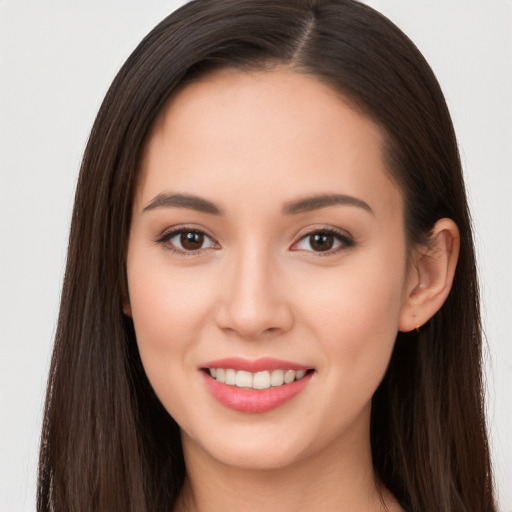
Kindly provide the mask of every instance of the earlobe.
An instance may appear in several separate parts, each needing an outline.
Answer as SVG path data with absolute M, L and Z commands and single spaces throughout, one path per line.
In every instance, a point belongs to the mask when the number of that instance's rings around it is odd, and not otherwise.
M 123 313 L 127 316 L 132 317 L 132 312 L 129 294 L 126 273 L 125 275 L 125 279 L 122 285 L 120 292 L 120 294 L 122 302 L 122 309 Z
M 127 316 L 132 317 L 132 314 L 131 305 L 128 299 L 124 300 L 123 301 L 123 305 L 122 310 L 123 308 L 123 313 Z
M 447 218 L 438 220 L 433 229 L 428 246 L 424 246 L 415 254 L 412 272 L 401 313 L 399 323 L 399 330 L 405 332 L 412 331 L 427 322 L 441 307 L 449 294 L 452 284 L 459 253 L 460 241 L 459 231 L 454 221 Z

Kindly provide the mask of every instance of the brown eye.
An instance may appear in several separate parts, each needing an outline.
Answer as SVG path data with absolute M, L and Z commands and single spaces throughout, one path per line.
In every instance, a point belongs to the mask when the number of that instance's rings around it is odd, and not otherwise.
M 184 229 L 176 229 L 176 230 L 166 233 L 156 241 L 168 249 L 181 254 L 191 254 L 208 249 L 215 249 L 220 248 L 217 243 L 204 233 L 198 230 Z
M 186 250 L 191 251 L 197 250 L 202 248 L 204 241 L 205 237 L 203 233 L 197 232 L 182 232 L 180 235 L 180 243 L 182 248 Z
M 305 235 L 292 247 L 292 250 L 306 251 L 316 253 L 327 253 L 334 254 L 338 252 L 338 250 L 354 246 L 354 242 L 351 237 L 348 236 L 339 232 L 328 229 L 326 230 L 318 230 Z
M 327 251 L 333 248 L 335 241 L 335 237 L 331 234 L 317 233 L 309 236 L 309 243 L 311 247 L 314 251 L 319 252 Z

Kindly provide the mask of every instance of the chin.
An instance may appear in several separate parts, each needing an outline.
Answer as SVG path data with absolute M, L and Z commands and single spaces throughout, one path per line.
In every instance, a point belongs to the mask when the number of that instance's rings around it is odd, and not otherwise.
M 191 436 L 182 431 L 183 446 L 185 451 L 191 450 L 205 453 L 218 462 L 229 467 L 248 470 L 260 470 L 279 469 L 291 465 L 304 456 L 311 448 L 311 444 L 304 435 L 290 436 L 289 432 L 276 432 L 275 427 L 266 431 L 260 426 L 254 429 L 240 428 L 232 429 L 227 435 L 214 435 L 210 432 L 200 435 Z
M 301 459 L 296 450 L 287 450 L 265 449 L 256 446 L 252 449 L 245 444 L 241 446 L 231 446 L 231 450 L 218 450 L 218 453 L 210 453 L 219 462 L 230 467 L 242 470 L 250 471 L 277 470 L 285 468 L 292 465 Z

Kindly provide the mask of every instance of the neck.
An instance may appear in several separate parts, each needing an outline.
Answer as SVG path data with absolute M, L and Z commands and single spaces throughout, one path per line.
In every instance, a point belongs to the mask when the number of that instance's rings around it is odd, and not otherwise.
M 175 512 L 211 512 L 221 510 L 233 510 L 277 512 L 284 510 L 327 512 L 334 510 L 342 510 L 346 512 L 376 512 L 386 510 L 390 512 L 401 510 L 385 490 L 380 490 L 373 473 L 369 440 L 363 447 L 351 445 L 349 450 L 331 444 L 322 452 L 300 460 L 288 466 L 272 469 L 252 469 L 228 466 L 210 457 L 183 434 L 183 442 L 187 471 L 187 477 Z

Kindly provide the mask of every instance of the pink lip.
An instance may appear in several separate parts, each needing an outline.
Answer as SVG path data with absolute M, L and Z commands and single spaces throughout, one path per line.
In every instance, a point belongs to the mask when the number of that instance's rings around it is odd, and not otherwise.
M 260 371 L 281 369 L 286 370 L 291 369 L 297 371 L 310 369 L 310 367 L 287 361 L 267 357 L 254 360 L 249 360 L 241 358 L 233 357 L 207 362 L 201 365 L 200 368 L 221 368 L 247 371 L 253 373 Z
M 299 394 L 309 383 L 314 372 L 308 373 L 302 378 L 291 383 L 262 390 L 240 388 L 219 382 L 210 376 L 207 371 L 200 371 L 201 375 L 209 391 L 216 400 L 227 408 L 240 412 L 249 413 L 263 413 L 278 408 Z M 251 361 L 239 358 L 227 358 L 222 360 L 210 361 L 201 366 L 201 370 L 208 368 L 222 368 L 248 371 L 252 373 L 260 371 L 281 369 L 306 370 L 312 368 L 287 361 L 270 358 L 263 358 Z

